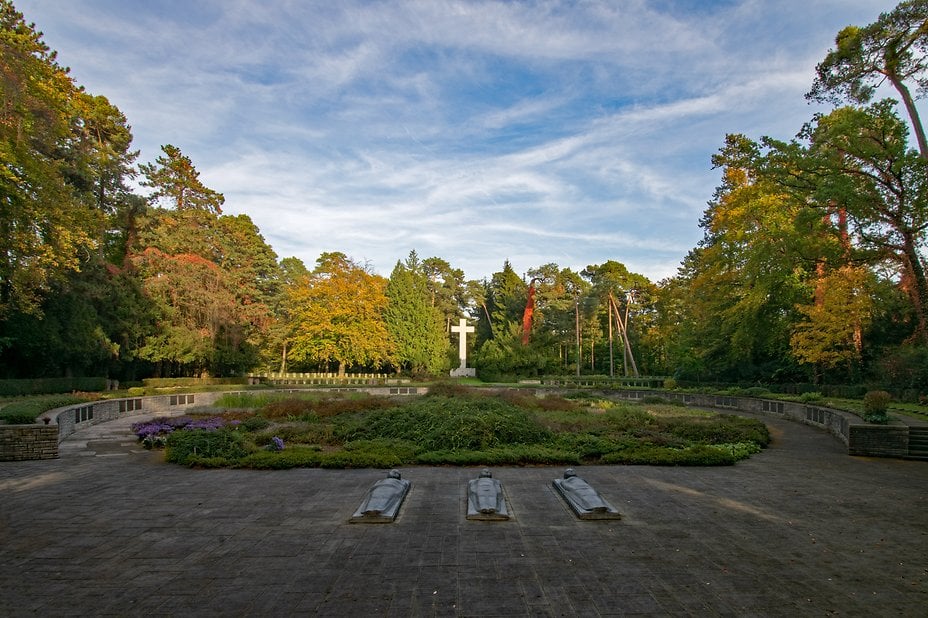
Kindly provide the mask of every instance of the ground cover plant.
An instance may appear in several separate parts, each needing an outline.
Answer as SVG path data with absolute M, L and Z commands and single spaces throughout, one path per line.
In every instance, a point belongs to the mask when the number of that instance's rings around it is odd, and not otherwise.
M 26 399 L 16 400 L 4 404 L 0 412 L 0 420 L 8 424 L 29 424 L 37 422 L 39 416 L 48 411 L 60 407 L 92 401 L 96 398 L 93 393 L 85 394 L 76 393 L 69 395 L 50 395 L 31 397 Z
M 412 398 L 389 398 L 347 393 L 236 394 L 223 397 L 213 407 L 179 419 L 160 419 L 135 425 L 137 437 L 150 446 L 165 445 L 167 461 L 193 466 L 266 468 L 319 467 L 333 468 L 360 467 L 386 468 L 404 465 L 647 464 L 662 465 L 730 465 L 761 450 L 769 441 L 768 431 L 761 421 L 659 402 L 633 403 L 586 396 L 570 398 L 552 394 L 537 398 L 533 391 L 510 390 L 499 392 L 436 389 L 431 395 Z

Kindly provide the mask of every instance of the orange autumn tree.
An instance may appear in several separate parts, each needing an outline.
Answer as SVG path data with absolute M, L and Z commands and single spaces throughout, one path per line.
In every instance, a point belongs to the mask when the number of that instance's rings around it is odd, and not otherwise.
M 288 290 L 288 312 L 293 334 L 289 358 L 292 362 L 322 365 L 337 364 L 339 374 L 343 375 L 349 366 L 379 366 L 392 361 L 393 347 L 384 318 L 388 301 L 386 294 L 387 281 L 339 252 L 322 254 L 317 260 L 317 266 L 309 275 L 295 282 Z
M 135 247 L 131 247 L 130 261 L 141 282 L 144 293 L 153 301 L 158 334 L 148 338 L 139 355 L 154 364 L 157 375 L 232 375 L 251 370 L 259 361 L 258 353 L 269 331 L 271 316 L 269 304 L 279 285 L 276 255 L 247 215 L 219 215 L 222 195 L 197 183 L 198 174 L 188 159 L 172 147 L 165 147 L 165 152 L 178 157 L 159 157 L 154 165 L 142 166 L 146 186 L 155 190 L 149 197 L 152 204 L 142 221 Z M 183 179 L 169 172 L 178 158 L 182 160 Z
M 148 338 L 146 345 L 139 351 L 142 357 L 162 365 L 160 373 L 170 374 L 187 369 L 193 373 L 208 371 L 219 339 L 224 336 L 235 336 L 228 332 L 231 326 L 236 323 L 236 310 L 235 295 L 226 283 L 224 273 L 215 263 L 196 254 L 168 254 L 150 246 L 134 257 L 133 263 L 143 277 L 142 282 L 146 294 L 158 308 L 158 332 Z

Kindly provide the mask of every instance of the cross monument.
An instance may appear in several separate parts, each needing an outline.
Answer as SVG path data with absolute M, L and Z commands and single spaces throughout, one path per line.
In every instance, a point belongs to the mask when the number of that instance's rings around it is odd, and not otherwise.
M 459 337 L 459 351 L 460 367 L 451 370 L 450 375 L 453 377 L 475 377 L 476 373 L 475 369 L 466 367 L 466 341 L 467 333 L 471 333 L 475 332 L 474 327 L 467 325 L 466 319 L 461 318 L 457 326 L 451 326 L 451 333 L 458 333 Z

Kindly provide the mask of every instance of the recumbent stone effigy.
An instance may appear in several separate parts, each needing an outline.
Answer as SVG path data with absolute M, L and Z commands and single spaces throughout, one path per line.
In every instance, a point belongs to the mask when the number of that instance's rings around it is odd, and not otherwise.
M 468 485 L 467 520 L 498 521 L 510 520 L 510 516 L 500 482 L 493 478 L 489 470 L 484 468 L 477 479 L 469 481 Z
M 621 519 L 621 514 L 610 504 L 592 487 L 572 469 L 566 469 L 563 479 L 555 479 L 552 484 L 578 518 L 585 520 Z
M 387 478 L 377 481 L 368 491 L 358 508 L 349 520 L 350 523 L 389 523 L 394 521 L 411 485 L 411 481 L 402 479 L 400 472 L 394 469 L 389 472 Z

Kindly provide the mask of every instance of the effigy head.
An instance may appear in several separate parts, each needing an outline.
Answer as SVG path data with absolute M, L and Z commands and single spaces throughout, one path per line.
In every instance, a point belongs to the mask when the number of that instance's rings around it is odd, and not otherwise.
M 401 479 L 401 475 L 399 471 L 395 469 L 393 469 L 388 473 L 387 478 L 397 479 Z
M 492 475 L 488 468 L 485 468 L 480 472 L 479 477 L 482 478 L 492 478 Z
M 565 479 L 575 477 L 577 476 L 575 471 L 573 468 L 569 468 L 565 470 L 564 477 Z

